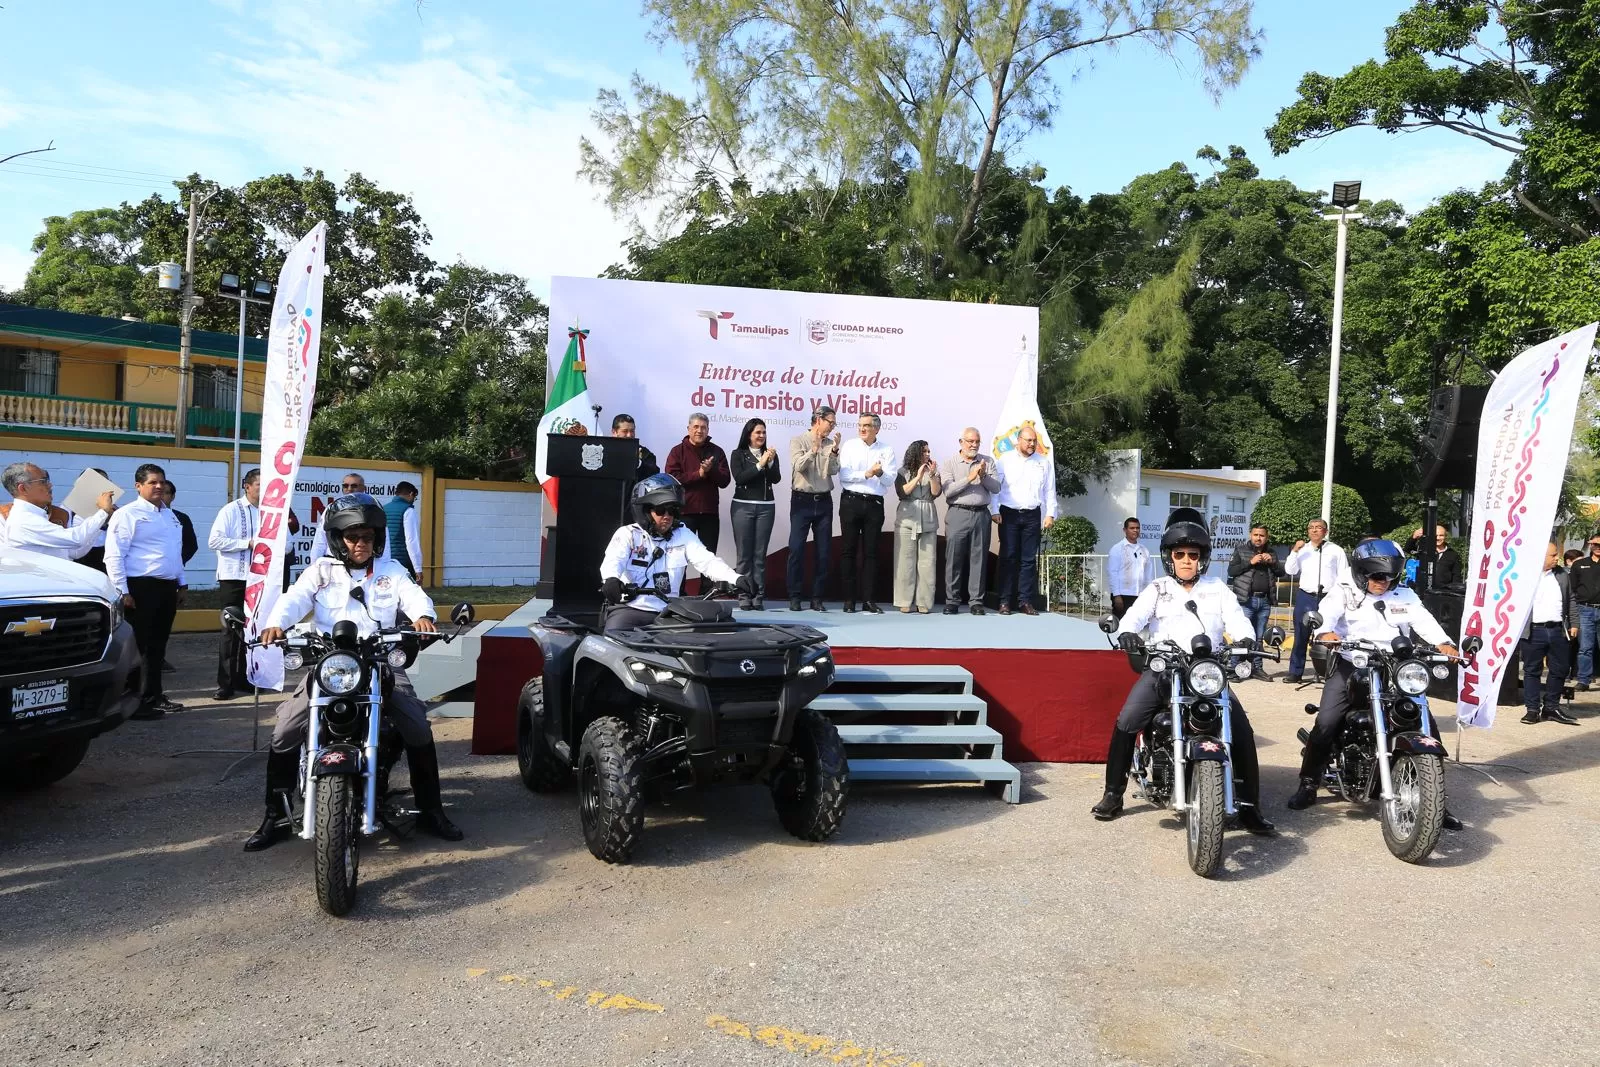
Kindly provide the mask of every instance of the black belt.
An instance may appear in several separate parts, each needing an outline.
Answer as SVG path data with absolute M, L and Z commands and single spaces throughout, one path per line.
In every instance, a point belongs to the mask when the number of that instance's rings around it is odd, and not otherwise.
M 791 490 L 794 495 L 814 497 L 826 497 L 831 499 L 831 491 L 816 492 L 799 490 Z
M 987 511 L 988 507 L 985 505 L 951 504 L 950 507 L 966 510 L 981 511 Z
M 849 490 L 842 490 L 842 496 L 847 497 L 853 497 L 865 499 L 881 503 L 884 498 L 878 495 Z
M 1565 625 L 1560 621 L 1549 621 L 1547 622 L 1535 622 L 1530 625 L 1536 627 L 1562 627 Z

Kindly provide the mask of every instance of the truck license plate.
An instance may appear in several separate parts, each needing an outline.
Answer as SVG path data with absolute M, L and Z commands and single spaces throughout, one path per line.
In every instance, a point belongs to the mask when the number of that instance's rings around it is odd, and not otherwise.
M 69 682 L 64 680 L 28 684 L 14 688 L 12 692 L 12 719 L 30 719 L 46 716 L 65 710 L 68 700 Z

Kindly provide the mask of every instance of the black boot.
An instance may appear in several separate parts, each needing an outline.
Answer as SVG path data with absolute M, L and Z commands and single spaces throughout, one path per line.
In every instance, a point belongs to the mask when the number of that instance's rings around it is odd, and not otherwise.
M 289 829 L 284 823 L 288 815 L 288 807 L 283 798 L 294 786 L 299 767 L 298 751 L 280 752 L 269 749 L 266 770 L 266 813 L 261 826 L 245 841 L 244 850 L 248 852 L 261 851 L 289 836 Z
M 425 746 L 406 749 L 413 793 L 419 812 L 416 824 L 418 829 L 447 841 L 460 841 L 465 834 L 447 818 L 442 809 L 439 772 L 436 748 L 431 742 Z
M 1293 810 L 1302 810 L 1312 805 L 1315 801 L 1318 789 L 1318 779 L 1314 776 L 1302 776 L 1299 783 L 1299 787 L 1295 794 L 1287 801 L 1287 807 Z
M 1114 819 L 1123 809 L 1123 793 L 1134 755 L 1135 736 L 1119 728 L 1114 728 L 1107 756 L 1105 792 L 1100 801 L 1090 809 L 1096 819 L 1103 821 Z
M 1446 807 L 1442 817 L 1441 825 L 1443 829 L 1453 832 L 1458 832 L 1463 829 L 1463 825 L 1459 819 Z
M 1264 817 L 1256 805 L 1241 802 L 1238 806 L 1237 817 L 1238 826 L 1248 832 L 1260 836 L 1273 836 L 1277 833 L 1275 825 Z

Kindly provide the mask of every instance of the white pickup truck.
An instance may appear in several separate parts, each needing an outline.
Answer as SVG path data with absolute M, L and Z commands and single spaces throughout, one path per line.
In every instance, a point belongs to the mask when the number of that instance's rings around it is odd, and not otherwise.
M 107 576 L 90 568 L 50 556 L 7 548 L 0 555 L 0 788 L 35 788 L 53 783 L 70 773 L 82 761 L 92 738 L 117 726 L 138 707 L 144 667 L 130 626 Z

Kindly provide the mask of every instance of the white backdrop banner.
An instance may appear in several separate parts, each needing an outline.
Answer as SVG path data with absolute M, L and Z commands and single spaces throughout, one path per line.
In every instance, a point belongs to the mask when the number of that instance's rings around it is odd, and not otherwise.
M 250 573 L 245 592 L 246 638 L 253 640 L 280 593 L 288 536 L 288 517 L 312 412 L 319 357 L 321 309 L 324 282 L 326 223 L 320 223 L 291 250 L 280 273 L 270 328 L 261 424 L 262 481 L 259 529 L 251 551 Z M 284 676 L 282 650 L 255 648 L 249 652 L 248 677 L 253 684 L 277 690 L 283 687 Z
M 1480 419 L 1467 597 L 1460 636 L 1480 635 L 1484 647 L 1461 671 L 1457 721 L 1464 726 L 1491 727 L 1501 680 L 1529 615 L 1533 594 L 1540 578 L 1568 458 L 1576 409 L 1597 328 L 1593 323 L 1527 350 L 1501 370 L 1487 394 Z
M 985 434 L 998 424 L 1020 362 L 1038 353 L 1037 308 L 614 280 L 555 277 L 552 284 L 549 368 L 558 368 L 565 346 L 565 328 L 577 323 L 590 330 L 586 346 L 589 398 L 601 407 L 599 432 L 606 435 L 615 414 L 633 415 L 639 436 L 664 465 L 667 451 L 683 440 L 689 414 L 698 411 L 710 417 L 713 441 L 732 454 L 748 418 L 764 420 L 783 469 L 769 554 L 788 545 L 789 440 L 809 428 L 811 410 L 823 404 L 837 409 L 840 430 L 848 438 L 860 413 L 881 416 L 880 438 L 902 454 L 915 439 L 927 440 L 937 461 L 956 453 L 960 431 L 970 424 Z M 722 535 L 718 554 L 732 561 L 736 550 L 728 523 L 732 486 L 721 492 Z M 886 527 L 892 524 L 896 508 L 886 507 Z

